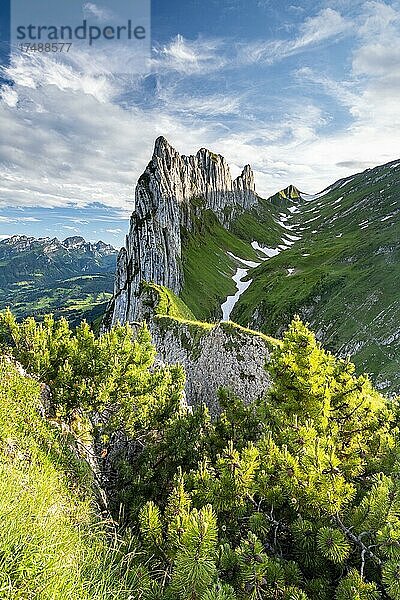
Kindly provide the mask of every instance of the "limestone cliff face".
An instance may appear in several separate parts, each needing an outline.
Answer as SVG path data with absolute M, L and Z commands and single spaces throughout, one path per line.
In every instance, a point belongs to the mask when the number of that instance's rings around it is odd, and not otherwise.
M 147 324 L 157 351 L 156 365 L 171 364 L 181 364 L 185 371 L 185 399 L 188 405 L 193 406 L 205 404 L 214 418 L 220 411 L 218 391 L 222 388 L 229 390 L 248 403 L 264 395 L 271 385 L 271 379 L 266 369 L 271 353 L 279 342 L 261 333 L 244 328 L 231 322 L 209 323 L 188 320 L 161 313 L 160 308 L 161 295 L 157 285 L 144 285 L 141 290 L 140 297 L 143 308 L 143 317 Z
M 265 367 L 270 358 L 271 346 L 262 336 L 228 323 L 219 323 L 209 329 L 205 329 L 171 319 L 156 318 L 148 322 L 153 341 L 158 351 L 156 364 L 180 364 L 184 367 L 186 376 L 185 393 L 188 405 L 195 406 L 205 403 L 213 418 L 220 413 L 218 394 L 220 388 L 228 389 L 247 403 L 251 402 L 263 396 L 270 387 L 271 381 Z
M 142 312 L 139 296 L 139 286 L 142 281 L 151 281 L 169 288 L 178 293 L 182 290 L 183 276 L 181 263 L 182 249 L 182 230 L 189 232 L 193 230 L 195 217 L 200 217 L 203 210 L 208 209 L 213 211 L 222 224 L 227 225 L 235 214 L 255 204 L 258 198 L 255 192 L 254 177 L 250 166 L 246 166 L 239 177 L 233 180 L 227 163 L 224 158 L 205 149 L 199 150 L 195 156 L 182 156 L 161 136 L 156 141 L 152 159 L 138 181 L 135 194 L 135 210 L 131 217 L 129 234 L 126 239 L 126 246 L 121 251 L 118 258 L 113 301 L 107 315 L 106 326 L 113 325 L 118 321 L 122 323 L 141 320 Z

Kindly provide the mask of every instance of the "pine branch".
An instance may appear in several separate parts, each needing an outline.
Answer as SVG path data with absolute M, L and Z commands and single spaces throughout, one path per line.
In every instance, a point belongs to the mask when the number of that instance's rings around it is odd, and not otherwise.
M 272 505 L 269 515 L 266 511 L 261 511 L 261 507 L 263 500 L 261 500 L 257 503 L 253 497 L 247 492 L 246 496 L 248 500 L 252 503 L 257 513 L 262 513 L 269 522 L 273 526 L 274 530 L 274 537 L 273 546 L 268 545 L 272 551 L 282 557 L 282 552 L 279 545 L 278 540 L 278 534 L 279 530 L 286 532 L 290 532 L 290 528 L 282 521 L 276 520 L 273 513 L 274 509 Z
M 335 514 L 334 520 L 336 524 L 348 538 L 350 540 L 359 547 L 361 551 L 362 561 L 362 570 L 364 569 L 365 557 L 369 558 L 379 566 L 383 563 L 382 562 L 377 555 L 373 553 L 371 549 L 362 542 L 362 537 L 368 533 L 364 532 L 357 536 L 348 528 L 344 525 L 340 518 L 338 514 Z

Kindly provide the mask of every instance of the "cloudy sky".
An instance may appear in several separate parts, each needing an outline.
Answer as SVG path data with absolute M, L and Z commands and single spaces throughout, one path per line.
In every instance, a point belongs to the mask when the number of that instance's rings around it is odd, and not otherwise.
M 205 146 L 227 157 L 235 176 L 246 162 L 253 165 L 258 192 L 265 197 L 292 183 L 307 193 L 315 193 L 341 177 L 400 157 L 400 1 L 366 0 L 202 0 L 152 1 L 152 58 L 141 76 L 118 75 L 110 71 L 101 76 L 92 73 L 95 56 L 90 50 L 69 66 L 32 56 L 18 59 L 2 71 L 0 94 L 0 238 L 14 233 L 60 237 L 81 234 L 90 239 L 103 239 L 119 247 L 128 228 L 128 216 L 132 212 L 135 182 L 150 158 L 155 137 L 163 133 L 181 153 L 190 154 Z M 100 1 L 89 5 L 100 16 L 106 7 Z

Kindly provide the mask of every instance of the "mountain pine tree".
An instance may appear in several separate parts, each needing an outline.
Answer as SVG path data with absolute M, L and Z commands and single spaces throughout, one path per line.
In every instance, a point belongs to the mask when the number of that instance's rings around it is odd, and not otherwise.
M 137 554 L 130 562 L 136 597 L 147 600 L 351 600 L 400 599 L 400 497 L 397 414 L 397 401 L 390 402 L 374 390 L 367 376 L 356 376 L 353 365 L 323 350 L 311 332 L 300 321 L 295 319 L 272 355 L 268 368 L 274 384 L 261 400 L 248 405 L 228 391 L 220 391 L 221 415 L 212 422 L 205 406 L 189 409 L 182 403 L 183 373 L 179 367 L 154 368 L 154 351 L 147 328 L 141 327 L 135 334 L 130 327 L 118 327 L 97 339 L 84 323 L 74 332 L 66 322 L 47 318 L 41 326 L 30 319 L 19 325 L 8 312 L 1 319 L 3 339 L 13 353 L 30 371 L 50 384 L 57 409 L 65 415 L 84 410 L 97 417 L 103 447 L 124 435 L 124 442 L 113 457 L 112 507 Z
M 171 512 L 171 501 L 160 505 L 158 526 L 165 534 L 175 532 L 173 539 L 163 538 L 164 550 L 159 555 L 175 598 L 199 598 L 195 582 L 197 572 L 200 587 L 208 586 L 207 592 L 248 599 L 276 598 L 289 599 L 399 598 L 400 532 L 396 442 L 397 436 L 394 408 L 373 388 L 367 377 L 355 377 L 353 366 L 348 361 L 338 360 L 321 348 L 310 331 L 296 319 L 285 335 L 282 344 L 273 354 L 269 367 L 274 383 L 268 394 L 253 406 L 246 406 L 230 394 L 222 394 L 224 413 L 205 429 L 201 445 L 204 451 L 196 469 L 181 465 L 183 473 L 171 497 L 182 499 Z M 209 562 L 202 572 L 202 561 L 195 567 L 197 557 L 203 556 L 194 535 L 185 535 L 191 511 L 212 510 L 218 528 L 218 542 L 208 547 Z M 176 575 L 176 564 L 181 564 L 182 576 Z M 168 548 L 173 550 L 174 559 L 168 554 Z

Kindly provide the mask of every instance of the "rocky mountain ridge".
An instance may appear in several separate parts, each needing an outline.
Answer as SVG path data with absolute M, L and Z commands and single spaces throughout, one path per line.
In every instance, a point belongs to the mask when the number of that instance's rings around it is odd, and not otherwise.
M 181 156 L 162 136 L 156 140 L 153 156 L 145 171 L 138 181 L 135 193 L 135 210 L 131 217 L 129 234 L 126 239 L 126 246 L 121 251 L 118 258 L 114 294 L 114 302 L 107 320 L 112 323 L 140 320 L 141 309 L 138 296 L 141 281 L 152 281 L 165 286 L 179 294 L 183 285 L 182 252 L 183 235 L 194 232 L 197 221 L 205 211 L 211 211 L 222 225 L 227 227 L 237 214 L 257 204 L 258 197 L 255 191 L 254 176 L 250 166 L 246 165 L 239 177 L 233 180 L 225 158 L 202 147 L 195 156 Z
M 58 316 L 65 316 L 74 323 L 86 318 L 90 323 L 103 313 L 112 293 L 117 251 L 112 246 L 101 241 L 88 243 L 83 237 L 75 236 L 69 237 L 62 241 L 57 238 L 36 238 L 24 235 L 16 235 L 0 241 L 0 309 L 10 306 L 18 317 L 22 318 L 33 314 L 40 318 L 43 314 L 51 312 Z
M 241 177 L 233 181 L 226 160 L 204 148 L 193 157 L 181 157 L 164 138 L 158 138 L 152 159 L 136 187 L 136 206 L 126 244 L 119 254 L 113 297 L 104 322 L 106 327 L 114 323 L 141 320 L 146 310 L 140 292 L 143 280 L 165 286 L 178 294 L 198 320 L 214 322 L 229 319 L 278 338 L 296 313 L 313 327 L 322 343 L 342 357 L 350 355 L 360 370 L 370 373 L 378 386 L 387 391 L 398 390 L 399 372 L 398 362 L 400 301 L 399 296 L 399 189 L 400 161 L 394 161 L 339 180 L 318 194 L 305 194 L 292 184 L 266 200 L 255 193 L 253 175 L 250 167 L 245 167 Z
M 90 253 L 94 255 L 103 256 L 115 255 L 116 250 L 112 245 L 107 244 L 100 240 L 96 242 L 89 242 L 80 236 L 71 236 L 61 240 L 55 237 L 53 238 L 48 237 L 36 238 L 31 236 L 21 235 L 13 235 L 0 241 L 0 257 L 6 256 L 8 251 L 11 253 L 31 251 L 37 249 L 48 255 L 63 250 L 80 250 L 86 253 Z
M 185 368 L 185 395 L 191 406 L 205 404 L 213 417 L 220 413 L 219 392 L 221 388 L 228 389 L 236 396 L 250 402 L 261 397 L 271 385 L 271 379 L 265 367 L 273 350 L 280 342 L 259 332 L 248 329 L 229 322 L 211 323 L 195 321 L 185 305 L 167 288 L 153 284 L 142 284 L 140 294 L 143 310 L 143 318 L 147 324 L 157 351 L 156 365 L 179 364 Z

